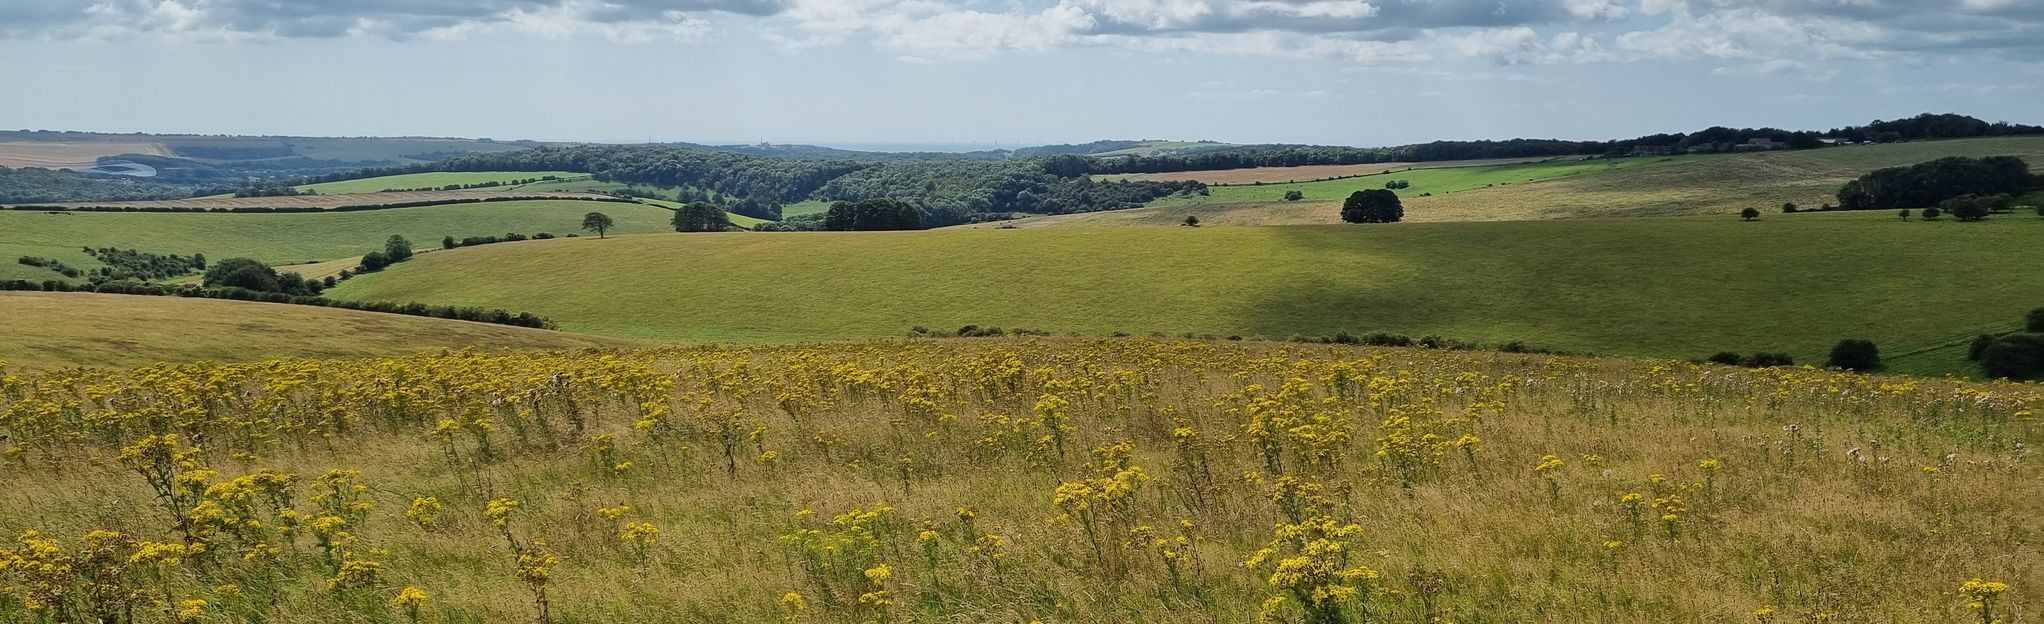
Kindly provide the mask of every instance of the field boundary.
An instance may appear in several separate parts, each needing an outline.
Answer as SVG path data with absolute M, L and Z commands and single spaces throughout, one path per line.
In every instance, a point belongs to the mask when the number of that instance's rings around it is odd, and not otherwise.
M 110 284 L 74 286 L 62 281 L 33 282 L 25 280 L 0 280 L 0 291 L 68 293 L 89 293 L 115 295 L 198 298 L 309 306 L 484 323 L 553 331 L 558 329 L 557 324 L 545 317 L 526 312 L 513 313 L 500 308 L 462 307 L 418 303 L 366 302 L 333 299 L 317 296 L 290 295 L 237 288 L 212 288 L 190 285 L 134 284 Z

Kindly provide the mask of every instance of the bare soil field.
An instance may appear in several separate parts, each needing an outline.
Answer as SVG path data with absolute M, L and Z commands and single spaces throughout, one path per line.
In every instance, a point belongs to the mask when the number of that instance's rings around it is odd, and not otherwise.
M 1104 175 L 1102 179 L 1134 181 L 1172 181 L 1189 180 L 1212 184 L 1284 183 L 1368 175 L 1406 169 L 1424 169 L 1511 164 L 1548 160 L 1552 157 L 1530 157 L 1526 158 L 1493 159 L 1412 163 L 1405 162 L 1340 165 L 1319 165 L 1292 167 L 1274 167 L 1147 174 Z
M 84 141 L 73 142 L 8 141 L 0 143 L 0 166 L 15 168 L 37 167 L 53 169 L 88 168 L 95 166 L 99 157 L 132 154 L 169 156 L 172 152 L 160 142 Z
M 253 208 L 310 208 L 331 209 L 339 207 L 437 201 L 468 201 L 510 197 L 550 200 L 590 200 L 611 199 L 607 196 L 591 193 L 553 192 L 527 192 L 507 190 L 465 190 L 461 191 L 418 191 L 238 198 L 230 197 L 213 197 L 189 199 L 117 202 L 77 202 L 51 205 L 68 208 L 107 207 L 218 209 Z

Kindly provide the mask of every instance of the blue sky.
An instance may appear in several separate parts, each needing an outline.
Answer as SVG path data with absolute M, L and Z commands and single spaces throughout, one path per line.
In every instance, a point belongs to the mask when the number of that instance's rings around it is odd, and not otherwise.
M 1715 125 L 1825 127 L 1928 112 L 1958 112 L 1999 120 L 2044 123 L 2044 0 L 747 0 L 0 0 L 0 127 L 240 134 L 480 136 L 545 140 L 870 143 L 1040 143 L 1132 137 L 1380 145 L 1440 139 L 1532 137 L 1613 138 Z

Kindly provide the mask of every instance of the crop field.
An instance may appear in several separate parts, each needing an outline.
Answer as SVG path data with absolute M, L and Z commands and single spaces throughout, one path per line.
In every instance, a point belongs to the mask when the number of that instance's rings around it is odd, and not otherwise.
M 927 340 L 868 344 L 521 354 L 452 353 L 369 360 L 307 360 L 0 375 L 1 501 L 0 618 L 74 622 L 131 612 L 142 622 L 265 620 L 284 612 L 295 622 L 1104 622 L 1883 622 L 1893 624 L 2036 621 L 2043 596 L 2044 468 L 2035 458 L 2044 386 L 1431 350 L 1132 340 Z
M 1264 228 L 1078 228 L 1062 230 L 950 230 L 916 233 L 673 234 L 606 240 L 547 241 L 434 253 L 388 271 L 343 283 L 335 297 L 520 308 L 551 317 L 567 329 L 614 336 L 717 341 L 790 341 L 899 336 L 915 325 L 946 331 L 968 324 L 1104 335 L 1116 332 L 1290 337 L 1383 331 L 1605 354 L 1692 358 L 1720 351 L 1783 351 L 1818 364 L 1837 339 L 1868 338 L 1897 353 L 2015 325 L 2044 290 L 2044 272 L 1873 270 L 1868 267 L 2017 266 L 2044 244 L 2044 219 L 2000 217 L 1981 223 L 1900 221 L 1883 214 L 1773 215 L 1751 224 L 1728 218 L 1617 219 Z M 1960 360 L 1932 373 L 1965 373 Z
M 463 204 L 348 212 L 304 213 L 132 213 L 0 211 L 0 279 L 54 279 L 56 274 L 14 264 L 19 256 L 52 257 L 80 267 L 97 266 L 79 248 L 110 246 L 166 254 L 203 253 L 214 259 L 243 256 L 272 263 L 293 264 L 358 256 L 379 248 L 391 234 L 405 235 L 418 248 L 438 247 L 443 236 L 463 237 L 517 233 L 588 234 L 579 230 L 583 214 L 600 210 L 616 219 L 615 233 L 671 232 L 671 210 L 642 204 L 552 200 Z
M 310 190 L 325 194 L 374 193 L 394 189 L 440 188 L 451 185 L 467 185 L 494 182 L 501 183 L 552 176 L 562 180 L 581 180 L 591 178 L 590 174 L 555 171 L 551 172 L 434 172 L 365 178 L 299 186 L 298 190 Z M 519 187 L 508 185 L 498 190 L 514 190 Z
M 1275 167 L 1145 174 L 1115 174 L 1094 176 L 1102 180 L 1157 181 L 1191 180 L 1216 185 L 1256 183 L 1300 183 L 1328 178 L 1362 176 L 1411 169 L 1428 169 L 1518 164 L 1555 160 L 1549 157 L 1518 158 L 1408 163 L 1370 163 L 1346 165 L 1315 165 L 1292 167 Z
M 20 168 L 35 167 L 53 169 L 94 167 L 99 157 L 124 154 L 169 155 L 170 151 L 159 142 L 105 141 L 50 142 L 36 141 L 0 141 L 0 167 Z
M 1906 165 L 1948 156 L 2017 155 L 2044 172 L 2044 137 L 2010 137 L 1855 146 L 1803 151 L 1629 158 L 1416 171 L 1326 182 L 1213 188 L 1211 197 L 1164 198 L 1141 209 L 1032 218 L 1014 222 L 1018 227 L 1139 226 L 1177 226 L 1187 216 L 1198 216 L 1205 225 L 1277 225 L 1338 223 L 1340 202 L 1356 189 L 1381 188 L 1385 180 L 1407 179 L 1413 186 L 1400 192 L 1409 222 L 1526 220 L 1532 219 L 1733 214 L 1748 206 L 1776 213 L 1785 201 L 1812 207 L 1836 201 L 1834 194 L 1846 181 L 1877 168 Z M 1287 190 L 1302 190 L 1306 198 L 1293 203 L 1281 200 Z
M 213 196 L 194 199 L 97 202 L 73 202 L 50 205 L 64 207 L 109 207 L 215 209 L 231 210 L 237 208 L 316 208 L 329 209 L 341 207 L 436 201 L 454 202 L 513 197 L 555 200 L 602 200 L 610 197 L 589 193 L 545 192 L 493 189 L 458 191 L 420 191 L 332 194 L 267 197 L 249 197 Z
M 74 293 L 0 292 L 0 318 L 10 319 L 8 331 L 0 332 L 0 358 L 16 371 L 71 366 L 141 366 L 160 362 L 247 361 L 280 357 L 352 357 L 393 355 L 466 347 L 489 349 L 557 349 L 629 345 L 614 339 L 480 323 L 318 307 L 206 299 Z M 18 424 L 0 415 L 0 434 Z M 6 612 L 5 600 L 0 598 L 0 615 Z

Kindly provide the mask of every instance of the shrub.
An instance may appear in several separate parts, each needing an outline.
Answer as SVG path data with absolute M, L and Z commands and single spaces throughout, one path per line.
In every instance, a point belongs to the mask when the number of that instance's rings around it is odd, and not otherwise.
M 1799 212 L 1799 208 L 1794 202 L 1785 202 L 1782 206 L 1782 213 L 1795 213 Z
M 392 263 L 389 258 L 384 252 L 378 251 L 374 251 L 362 256 L 359 266 L 361 272 L 367 273 L 381 271 Z
M 1785 353 L 1769 352 L 1757 352 L 1748 356 L 1741 361 L 1741 365 L 1752 368 L 1785 367 L 1795 365 L 1793 357 Z
M 1905 208 L 1899 211 L 1899 216 L 1901 220 L 1906 221 L 1910 218 L 1911 214 L 1910 210 Z
M 1739 354 L 1731 352 L 1719 352 L 1708 357 L 1704 360 L 1710 363 L 1724 365 L 1735 366 L 1740 364 L 1742 359 Z
M 1303 192 L 1298 190 L 1290 190 L 1285 193 L 1284 198 L 1285 201 L 1298 201 L 1303 199 Z
M 451 235 L 443 237 L 442 245 L 444 249 L 449 249 L 458 248 L 459 244 Z
M 1984 349 L 1980 361 L 1981 368 L 1993 377 L 2016 379 L 2026 379 L 2044 376 L 2044 334 L 2032 333 L 2022 333 L 2000 337 Z
M 2034 333 L 2044 333 L 2044 307 L 2031 310 L 2026 316 L 2026 321 L 2025 325 L 2026 331 Z
M 1981 360 L 1985 351 L 1997 338 L 1994 334 L 1980 334 L 1969 344 L 1967 358 L 1970 361 L 1977 361 Z
M 1407 336 L 1382 332 L 1367 334 L 1360 339 L 1362 344 L 1374 346 L 1399 347 L 1408 347 L 1413 346 L 1414 340 Z
M 1741 219 L 1745 221 L 1753 221 L 1759 219 L 1760 215 L 1760 211 L 1755 208 L 1749 207 L 1742 210 L 1740 214 Z
M 1183 222 L 1182 225 L 1186 227 L 1200 227 L 1200 221 L 1198 217 L 1194 215 L 1188 215 Z
M 1942 212 L 1937 206 L 1923 208 L 1921 215 L 1924 220 L 1936 220 L 1941 216 Z
M 1871 341 L 1863 339 L 1845 339 L 1837 343 L 1830 352 L 1826 366 L 1857 372 L 1868 372 L 1880 369 L 1882 365 L 1878 347 Z

